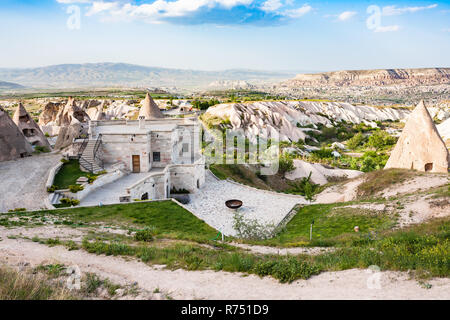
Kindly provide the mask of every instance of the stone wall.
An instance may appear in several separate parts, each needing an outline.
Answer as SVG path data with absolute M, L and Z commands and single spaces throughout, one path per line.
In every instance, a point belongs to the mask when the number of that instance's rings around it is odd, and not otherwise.
M 123 162 L 126 166 L 126 170 L 133 171 L 132 155 L 140 155 L 140 172 L 147 172 L 151 170 L 150 161 L 150 151 L 151 147 L 150 142 L 150 137 L 147 135 L 135 135 L 117 134 L 105 135 L 102 136 L 102 144 L 103 158 L 105 163 Z

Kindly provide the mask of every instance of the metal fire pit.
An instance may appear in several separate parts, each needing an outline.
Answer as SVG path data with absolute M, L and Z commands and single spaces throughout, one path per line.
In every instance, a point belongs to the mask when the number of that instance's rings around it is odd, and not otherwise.
M 242 201 L 238 200 L 229 200 L 225 202 L 225 204 L 226 206 L 231 209 L 236 210 L 242 207 L 243 203 Z

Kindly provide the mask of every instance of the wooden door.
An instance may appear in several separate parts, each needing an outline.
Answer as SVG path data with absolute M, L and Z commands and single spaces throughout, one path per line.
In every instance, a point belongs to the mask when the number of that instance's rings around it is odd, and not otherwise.
M 140 156 L 138 155 L 133 155 L 132 158 L 133 169 L 133 173 L 140 173 Z

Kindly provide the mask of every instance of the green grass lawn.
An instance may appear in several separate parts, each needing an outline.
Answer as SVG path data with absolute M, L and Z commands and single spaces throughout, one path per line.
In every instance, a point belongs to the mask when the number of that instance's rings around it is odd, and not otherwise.
M 320 245 L 322 246 L 335 245 L 350 238 L 359 238 L 374 231 L 376 232 L 390 229 L 395 223 L 395 217 L 386 213 L 353 208 L 341 208 L 347 204 L 320 204 L 302 207 L 294 217 L 280 233 L 272 239 L 260 241 L 264 244 L 270 245 L 291 246 L 311 246 Z M 313 241 L 309 242 L 310 232 L 310 226 L 313 220 Z M 354 227 L 359 226 L 360 232 L 355 234 Z
M 143 202 L 119 205 L 111 205 L 100 207 L 84 207 L 62 210 L 47 211 L 42 214 L 49 214 L 63 217 L 77 224 L 96 222 L 103 222 L 107 224 L 124 224 L 136 228 L 151 228 L 156 236 L 160 237 L 191 240 L 206 241 L 215 238 L 219 232 L 202 221 L 183 208 L 171 201 L 160 201 L 158 202 Z
M 56 175 L 53 184 L 57 186 L 59 190 L 60 189 L 68 189 L 69 186 L 76 184 L 77 179 L 83 176 L 87 176 L 89 174 L 80 170 L 80 165 L 78 160 L 71 160 L 64 164 Z

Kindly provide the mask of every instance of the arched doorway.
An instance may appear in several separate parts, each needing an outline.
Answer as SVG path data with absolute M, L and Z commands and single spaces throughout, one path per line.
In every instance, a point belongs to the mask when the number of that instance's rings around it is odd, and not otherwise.
M 144 193 L 141 198 L 141 200 L 149 200 L 149 196 L 148 193 Z

